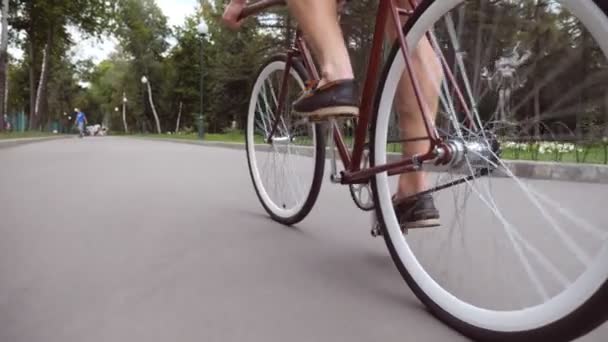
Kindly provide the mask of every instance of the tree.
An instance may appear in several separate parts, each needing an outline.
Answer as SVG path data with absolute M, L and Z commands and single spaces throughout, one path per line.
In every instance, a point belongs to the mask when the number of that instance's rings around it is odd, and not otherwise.
M 154 93 L 150 92 L 149 96 L 156 99 L 160 97 L 158 89 L 162 89 L 161 83 L 163 71 L 163 56 L 168 48 L 167 38 L 171 32 L 167 25 L 167 19 L 154 0 L 121 0 L 116 2 L 117 8 L 115 33 L 119 40 L 123 52 L 132 57 L 131 66 L 138 79 L 143 76 L 147 77 L 148 81 L 154 84 Z M 151 112 L 157 122 L 161 121 L 163 115 L 158 113 L 151 107 L 151 103 L 146 96 L 147 89 L 141 89 L 140 99 L 144 104 L 144 114 Z M 159 122 L 157 130 L 160 134 L 162 124 Z M 143 122 L 139 122 L 140 128 L 147 125 Z M 148 84 L 141 84 L 141 88 L 147 88 Z
M 259 67 L 265 59 L 279 50 L 284 51 L 284 46 L 276 46 L 277 39 L 269 32 L 258 29 L 256 20 L 247 21 L 238 32 L 234 32 L 224 27 L 221 23 L 221 18 L 223 10 L 223 1 L 216 0 L 214 6 L 207 4 L 203 9 L 203 15 L 210 28 L 209 41 L 205 41 L 205 66 L 204 73 L 207 98 L 205 110 L 205 114 L 212 131 L 217 131 L 229 126 L 232 121 L 236 121 L 241 128 L 245 125 L 251 87 L 256 78 Z
M 91 116 L 99 121 L 103 121 L 111 129 L 124 126 L 121 113 L 116 113 L 114 109 L 122 103 L 124 96 L 128 99 L 134 99 L 140 97 L 139 81 L 131 71 L 129 62 L 122 54 L 112 54 L 108 60 L 104 60 L 95 67 L 89 77 L 90 87 L 87 92 L 87 99 Z M 129 114 L 126 119 L 132 123 L 126 126 L 131 126 L 133 122 L 137 122 L 138 118 L 132 113 L 137 113 L 142 110 L 142 102 L 129 100 L 128 104 Z
M 165 61 L 165 69 L 167 73 L 166 83 L 169 88 L 168 92 L 171 96 L 165 105 L 168 113 L 173 113 L 177 108 L 178 116 L 180 111 L 178 107 L 181 102 L 181 113 L 188 113 L 180 119 L 181 125 L 187 127 L 194 127 L 195 123 L 195 113 L 199 113 L 200 79 L 201 72 L 200 63 L 200 49 L 201 41 L 197 32 L 198 14 L 187 17 L 183 27 L 179 27 L 175 29 L 175 34 L 176 44 Z M 209 83 L 214 81 L 207 80 Z
M 5 125 L 4 120 L 7 99 L 5 98 L 8 88 L 7 86 L 8 76 L 8 20 L 9 0 L 2 0 L 2 21 L 1 27 L 2 31 L 0 39 L 0 132 L 4 130 Z
M 29 69 L 29 107 L 31 127 L 38 127 L 46 116 L 47 103 L 48 74 L 52 67 L 52 63 L 60 58 L 72 43 L 72 39 L 67 27 L 76 27 L 84 35 L 98 35 L 109 28 L 113 10 L 112 2 L 104 0 L 55 0 L 49 1 L 11 0 L 9 23 L 17 31 L 25 33 L 26 38 L 21 44 L 25 48 Z M 40 106 L 40 113 L 36 112 L 37 102 Z

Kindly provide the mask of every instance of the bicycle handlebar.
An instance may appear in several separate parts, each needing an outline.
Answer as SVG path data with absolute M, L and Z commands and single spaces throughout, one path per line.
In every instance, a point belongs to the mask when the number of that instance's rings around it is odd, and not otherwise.
M 254 15 L 267 9 L 275 6 L 282 5 L 286 5 L 286 0 L 260 0 L 246 6 L 243 10 L 238 20 L 242 20 L 250 16 Z

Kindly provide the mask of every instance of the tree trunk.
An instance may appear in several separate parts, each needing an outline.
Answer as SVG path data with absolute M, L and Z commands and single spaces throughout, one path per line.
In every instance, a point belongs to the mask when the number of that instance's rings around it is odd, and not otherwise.
M 586 89 L 583 89 L 580 96 L 579 109 L 576 116 L 576 127 L 575 131 L 576 137 L 579 141 L 582 140 L 585 132 L 584 129 L 586 124 L 585 119 L 590 119 L 588 113 L 586 113 L 587 109 L 587 105 L 588 95 Z M 581 49 L 582 59 L 580 65 L 580 76 L 583 78 L 578 82 L 583 82 L 585 77 L 587 77 L 588 73 L 588 63 L 590 59 L 589 53 L 588 42 L 589 37 L 587 31 L 584 29 L 582 29 L 581 40 Z
M 8 88 L 8 56 L 7 52 L 8 44 L 8 18 L 9 0 L 3 0 L 2 5 L 2 18 L 1 22 L 2 32 L 0 38 L 0 131 L 3 131 L 5 127 L 4 116 L 8 112 L 6 112 L 8 97 L 6 96 Z
M 608 137 L 608 89 L 607 89 L 605 94 L 604 109 L 604 137 Z
M 41 120 L 44 119 L 50 124 L 51 118 L 48 112 L 48 82 L 50 73 L 51 65 L 51 58 L 52 48 L 54 45 L 55 30 L 52 24 L 47 34 L 47 42 L 45 46 L 41 75 L 40 81 L 41 87 L 40 97 L 39 102 L 39 115 Z
M 543 39 L 540 32 L 536 32 L 537 37 L 535 42 L 534 47 L 535 60 L 534 60 L 532 77 L 534 78 L 533 84 L 534 94 L 534 136 L 535 140 L 539 140 L 541 137 L 540 126 L 541 128 L 541 114 L 540 91 L 541 88 L 538 83 L 538 79 L 537 70 L 538 62 L 541 57 L 541 39 Z M 544 10 L 546 4 L 541 0 L 537 6 L 536 5 L 534 16 L 534 22 L 541 22 L 540 14 L 542 9 Z
M 8 73 L 7 71 L 7 76 L 5 79 L 5 86 L 4 99 L 5 97 L 4 106 L 4 113 L 8 113 L 8 109 L 9 89 L 9 80 Z M 7 64 L 7 70 L 8 68 L 8 62 Z
M 149 99 L 153 114 L 155 119 L 157 131 L 158 134 L 162 134 L 159 118 L 154 104 L 152 94 L 152 90 L 150 85 L 150 81 L 149 81 L 145 84 L 147 84 Z
M 290 15 L 288 13 L 287 15 L 285 25 L 286 25 L 285 29 L 286 29 L 285 35 L 286 39 L 286 45 L 285 43 L 286 48 L 290 48 L 292 43 L 293 38 L 292 33 L 292 19 Z
M 482 60 L 482 43 L 484 25 L 478 25 L 476 36 L 475 44 L 475 48 L 474 61 L 475 69 L 473 83 L 473 90 L 475 98 L 479 98 L 481 92 L 481 88 L 483 84 L 481 74 L 483 65 Z M 483 18 L 486 2 L 481 2 L 480 7 L 478 11 L 478 21 L 483 22 Z
M 34 44 L 32 40 L 32 36 L 30 33 L 29 52 L 30 57 L 29 70 L 29 93 L 30 97 L 29 112 L 29 129 L 31 130 L 35 125 L 35 118 L 34 111 L 36 99 L 36 94 L 35 87 L 36 89 L 35 68 L 35 53 Z
M 41 72 L 40 73 L 40 79 L 38 85 L 34 106 L 34 116 L 36 119 L 36 123 L 42 122 L 40 116 L 41 110 L 41 105 L 42 99 L 44 95 L 46 84 L 46 80 L 48 72 L 48 62 L 49 46 L 47 43 L 43 51 Z
M 534 138 L 535 140 L 539 140 L 541 136 L 540 128 L 541 124 L 540 98 L 540 89 L 535 88 L 536 90 L 534 96 Z
M 183 102 L 180 101 L 178 116 L 177 120 L 175 134 L 179 133 L 180 126 L 180 122 L 182 113 L 183 106 Z

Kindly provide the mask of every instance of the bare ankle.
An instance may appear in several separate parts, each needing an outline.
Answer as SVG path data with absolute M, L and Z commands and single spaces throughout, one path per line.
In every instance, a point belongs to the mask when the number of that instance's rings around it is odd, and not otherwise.
M 345 63 L 349 66 L 339 66 L 337 67 L 332 65 L 328 65 L 323 68 L 322 77 L 322 81 L 328 82 L 345 79 L 353 79 L 354 77 L 353 72 L 350 68 L 349 63 Z
M 413 172 L 415 173 L 402 174 L 400 178 L 398 190 L 396 196 L 400 199 L 406 198 L 417 194 L 428 189 L 426 178 L 426 174 L 423 172 Z

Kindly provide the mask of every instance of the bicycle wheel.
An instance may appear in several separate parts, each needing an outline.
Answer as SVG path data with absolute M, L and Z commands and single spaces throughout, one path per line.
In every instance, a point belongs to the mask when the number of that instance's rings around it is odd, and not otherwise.
M 441 212 L 443 227 L 401 233 L 391 200 L 399 176 L 377 174 L 373 180 L 375 200 L 385 240 L 395 264 L 415 294 L 440 319 L 469 337 L 484 340 L 508 340 L 558 341 L 575 339 L 605 322 L 608 315 L 608 212 L 605 208 L 608 191 L 606 165 L 607 141 L 600 130 L 608 126 L 608 19 L 605 14 L 606 2 L 585 0 L 541 1 L 428 0 L 423 2 L 404 29 L 409 47 L 415 47 L 426 38 L 438 58 L 424 60 L 427 76 L 443 68 L 434 85 L 437 96 L 436 126 L 440 137 L 454 144 L 454 164 L 449 168 L 423 167 L 428 188 Z M 398 85 L 405 69 L 405 61 L 399 47 L 394 47 L 381 81 L 372 130 L 372 164 L 379 165 L 400 158 L 399 147 L 405 142 L 395 101 L 399 94 Z
M 291 68 L 284 111 L 270 143 L 267 142 L 278 114 L 278 101 L 287 58 L 283 56 L 277 56 L 270 59 L 261 69 L 252 91 L 247 122 L 246 145 L 249 169 L 256 193 L 263 206 L 273 219 L 285 225 L 293 225 L 304 219 L 312 209 L 318 196 L 322 182 L 325 160 L 325 138 L 320 127 L 303 121 L 291 111 L 291 104 L 303 89 L 306 74 L 298 62 Z

